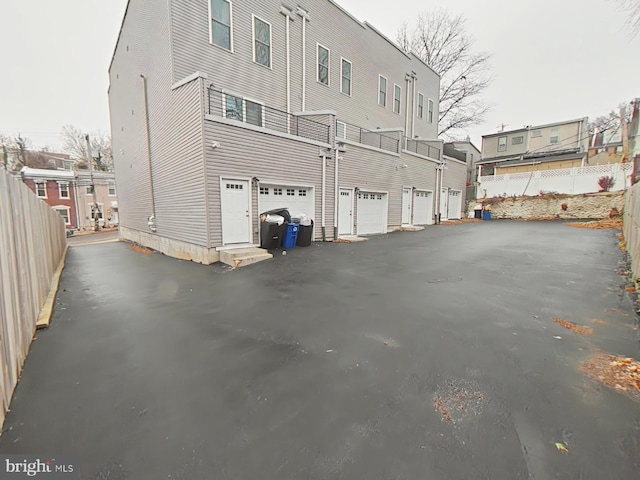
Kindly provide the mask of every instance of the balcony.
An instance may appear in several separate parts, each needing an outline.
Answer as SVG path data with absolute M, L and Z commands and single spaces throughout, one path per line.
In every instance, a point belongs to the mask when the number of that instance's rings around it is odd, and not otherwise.
M 411 139 L 407 137 L 403 137 L 404 144 L 404 149 L 407 151 L 431 158 L 436 160 L 440 160 L 440 149 L 431 145 L 424 140 L 417 140 Z
M 289 113 L 234 95 L 209 87 L 208 92 L 208 114 L 215 116 L 225 118 L 274 131 L 308 139 L 325 144 L 330 144 L 330 126 L 310 119 Z
M 336 140 L 338 143 L 343 139 L 352 142 L 357 143 L 393 153 L 399 154 L 400 142 L 399 138 L 394 138 L 391 134 L 387 134 L 373 130 L 370 130 L 357 126 L 338 121 L 337 123 Z

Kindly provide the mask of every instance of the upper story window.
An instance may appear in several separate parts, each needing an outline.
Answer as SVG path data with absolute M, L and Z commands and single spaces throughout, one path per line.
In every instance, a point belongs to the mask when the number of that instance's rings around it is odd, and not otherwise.
M 59 198 L 62 199 L 68 199 L 70 198 L 69 191 L 69 184 L 66 182 L 60 182 L 59 184 L 58 182 Z
M 429 99 L 428 102 L 428 108 L 427 119 L 429 123 L 433 123 L 434 104 L 433 100 Z
M 325 85 L 329 86 L 330 56 L 330 50 L 323 46 L 319 44 L 317 46 L 317 81 Z
M 400 113 L 401 103 L 401 87 L 395 84 L 394 85 L 394 95 L 393 112 L 398 114 Z
M 341 62 L 341 92 L 347 95 L 351 96 L 352 71 L 352 63 L 342 57 Z
M 54 210 L 64 219 L 65 225 L 70 225 L 70 222 L 69 207 L 60 206 L 58 207 L 54 207 Z
M 228 50 L 232 50 L 232 6 L 230 0 L 210 0 L 210 39 L 211 43 L 222 47 Z
M 558 144 L 559 142 L 559 129 L 557 128 L 555 128 L 551 130 L 550 137 L 550 144 Z
M 87 185 L 85 191 L 86 195 L 92 195 L 94 192 L 94 186 L 92 185 Z
M 512 137 L 512 145 L 519 145 L 523 144 L 523 141 L 524 137 L 522 136 L 514 136 L 516 137 Z
M 387 79 L 381 75 L 379 75 L 379 89 L 378 102 L 380 106 L 386 107 L 387 87 Z
M 342 139 L 346 138 L 346 126 L 345 122 L 337 121 L 336 126 L 336 137 L 338 138 L 342 138 Z
M 229 94 L 223 94 L 224 100 L 224 107 L 223 116 L 227 118 L 261 127 L 264 125 L 264 106 L 260 103 Z
M 537 138 L 542 137 L 542 130 L 538 129 L 532 131 L 532 138 Z
M 417 114 L 418 118 L 422 119 L 424 115 L 424 96 L 422 93 L 418 92 L 418 97 Z
M 35 183 L 36 193 L 37 197 L 46 199 L 47 198 L 47 194 L 46 181 L 41 181 L 43 182 L 39 182 Z
M 271 68 L 271 25 L 255 16 L 253 17 L 254 25 L 254 60 L 255 62 L 265 66 Z
M 111 196 L 115 196 L 116 194 L 116 186 L 115 181 L 109 181 L 108 186 L 108 195 Z
M 507 136 L 502 136 L 498 138 L 498 152 L 505 152 L 507 149 Z

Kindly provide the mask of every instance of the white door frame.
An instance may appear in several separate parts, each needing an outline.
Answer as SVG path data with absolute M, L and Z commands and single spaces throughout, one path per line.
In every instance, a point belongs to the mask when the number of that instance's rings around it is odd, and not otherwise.
M 414 188 L 412 187 L 402 186 L 401 216 L 401 225 L 413 225 L 413 207 L 414 209 L 413 202 Z M 408 200 L 409 198 L 409 220 L 406 224 L 402 221 L 402 217 L 404 216 L 405 209 L 408 205 L 405 205 L 405 191 L 409 191 Z
M 351 195 L 351 213 L 350 230 L 349 235 L 354 235 L 354 226 L 356 217 L 355 216 L 356 211 L 355 210 L 355 187 L 348 188 L 350 187 L 339 187 L 338 206 L 338 214 L 340 214 L 339 202 L 340 202 L 340 190 L 346 190 L 350 191 Z M 338 218 L 338 235 L 340 235 L 339 231 L 340 223 L 340 218 Z
M 383 228 L 383 234 L 388 234 L 389 214 L 389 192 L 385 190 L 379 190 L 366 188 L 366 189 L 359 188 L 355 194 L 365 193 L 369 193 L 381 194 L 385 195 L 384 216 L 385 220 Z M 356 233 L 357 231 L 357 213 L 356 215 Z M 354 199 L 357 201 L 357 198 Z
M 224 181 L 246 181 L 248 185 L 247 193 L 248 197 L 248 205 L 249 215 L 248 219 L 249 223 L 249 237 L 246 243 L 249 244 L 253 244 L 253 220 L 252 189 L 252 177 L 232 176 L 220 176 L 220 220 L 221 226 L 222 246 L 227 245 L 224 240 L 224 235 L 223 212 L 224 208 L 223 201 Z M 242 243 L 237 244 L 241 245 Z
M 418 192 L 426 193 L 430 194 L 431 198 L 430 207 L 430 211 L 428 217 L 426 226 L 427 225 L 432 225 L 435 223 L 434 220 L 434 206 L 435 208 L 434 201 L 434 191 L 426 188 L 421 188 L 417 187 L 413 192 L 413 196 L 414 195 Z
M 448 191 L 447 208 L 447 218 L 449 218 L 450 202 L 451 192 L 458 192 L 458 200 L 457 200 L 459 211 L 455 212 L 456 218 L 462 218 L 462 190 L 459 190 L 452 188 L 449 187 Z
M 315 191 L 316 189 L 315 185 L 311 184 L 298 183 L 284 182 L 260 181 L 258 185 L 257 197 L 258 207 L 258 216 L 262 211 L 260 199 L 260 192 L 259 188 L 264 186 L 271 187 L 278 187 L 280 186 L 297 188 L 296 187 L 306 188 L 310 189 L 310 194 L 312 206 L 312 212 L 303 212 L 311 216 L 314 220 L 314 229 L 316 225 L 315 217 L 316 215 Z
M 440 220 L 448 220 L 449 194 L 449 187 L 441 187 L 440 192 L 439 198 L 440 206 L 439 204 L 438 209 L 440 216 Z M 442 191 L 446 191 L 446 193 Z M 444 201 L 444 206 L 443 204 Z

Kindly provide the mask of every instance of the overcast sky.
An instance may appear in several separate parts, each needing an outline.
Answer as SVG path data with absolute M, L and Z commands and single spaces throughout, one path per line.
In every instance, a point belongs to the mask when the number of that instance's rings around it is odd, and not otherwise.
M 615 0 L 456 0 L 438 1 L 394 0 L 392 9 L 386 0 L 339 0 L 340 4 L 360 20 L 367 20 L 393 40 L 403 22 L 410 23 L 419 11 L 441 6 L 466 15 L 468 31 L 476 40 L 476 49 L 491 52 L 494 81 L 486 93 L 486 100 L 495 106 L 485 122 L 467 132 L 479 148 L 481 135 L 494 132 L 504 122 L 509 128 L 605 114 L 623 100 L 640 97 L 640 34 L 633 39 L 625 25 L 626 14 L 617 8 Z M 127 0 L 0 0 L 0 43 L 3 47 L 0 66 L 0 133 L 13 134 L 19 132 L 31 139 L 34 147 L 60 146 L 59 133 L 63 124 L 73 124 L 85 131 L 109 130 L 107 93 L 108 83 L 107 71 Z

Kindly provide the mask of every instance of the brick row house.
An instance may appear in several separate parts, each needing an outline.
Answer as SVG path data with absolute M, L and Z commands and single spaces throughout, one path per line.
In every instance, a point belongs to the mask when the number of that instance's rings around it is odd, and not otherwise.
M 359 21 L 332 0 L 307 0 L 294 4 L 278 1 L 188 0 L 129 0 L 109 71 L 109 97 L 114 160 L 119 195 L 121 236 L 165 253 L 208 264 L 218 261 L 221 249 L 254 245 L 259 241 L 260 213 L 285 206 L 293 213 L 308 213 L 315 221 L 314 240 L 331 240 L 343 235 L 383 234 L 406 225 L 432 225 L 439 216 L 443 190 L 453 197 L 464 193 L 467 165 L 463 162 L 447 162 L 442 153 L 442 142 L 437 139 L 439 76 L 420 59 L 403 50 L 368 23 Z M 455 203 L 448 217 L 459 218 L 464 205 Z
M 88 171 L 80 171 L 60 169 L 40 169 L 25 167 L 18 173 L 24 183 L 41 199 L 62 216 L 68 230 L 94 230 L 96 218 L 101 227 L 110 227 L 118 225 L 118 204 L 115 179 L 115 174 L 107 172 L 96 172 L 92 174 Z

